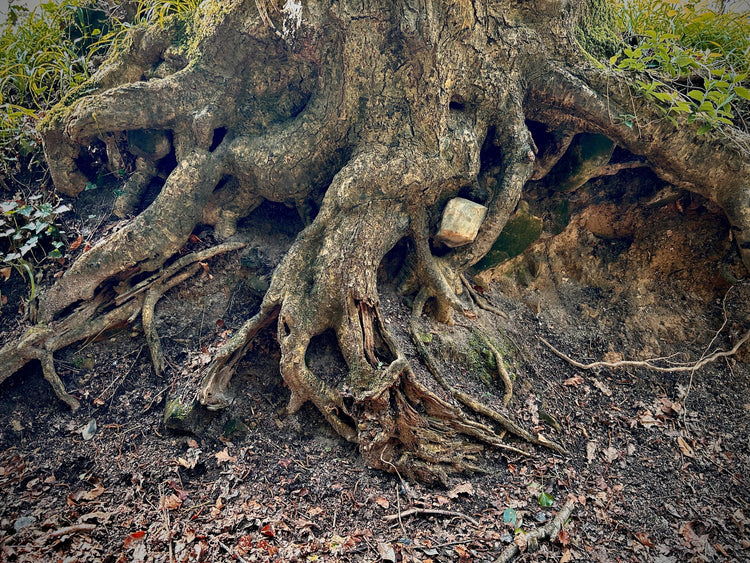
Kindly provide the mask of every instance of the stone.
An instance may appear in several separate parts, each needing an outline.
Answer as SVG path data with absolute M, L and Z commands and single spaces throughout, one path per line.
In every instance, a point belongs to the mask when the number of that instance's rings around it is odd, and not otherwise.
M 436 236 L 437 240 L 452 248 L 468 244 L 474 241 L 487 212 L 487 207 L 460 197 L 449 200 L 443 212 L 440 228 Z

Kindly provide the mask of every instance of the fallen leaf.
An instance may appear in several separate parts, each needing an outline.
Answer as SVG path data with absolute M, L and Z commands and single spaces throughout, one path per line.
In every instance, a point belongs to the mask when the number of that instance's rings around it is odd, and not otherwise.
M 237 456 L 230 456 L 226 447 L 225 449 L 214 454 L 217 460 L 217 464 L 219 465 L 224 462 L 237 462 Z
M 677 437 L 677 441 L 679 448 L 683 455 L 693 458 L 695 454 L 693 448 L 681 437 Z
M 142 540 L 145 536 L 146 532 L 141 530 L 129 534 L 124 541 L 123 547 L 126 549 L 133 546 L 136 543 Z
M 563 382 L 563 385 L 568 386 L 576 386 L 581 384 L 585 381 L 584 380 L 580 375 L 576 375 L 567 379 Z
M 436 497 L 436 501 L 438 506 L 442 506 L 446 504 L 450 503 L 450 499 L 446 497 L 441 495 L 437 495 Z
M 95 419 L 91 419 L 81 430 L 82 437 L 86 441 L 91 440 L 95 434 L 97 430 L 97 425 Z
M 194 244 L 203 242 L 201 240 L 201 239 L 194 234 L 191 234 L 189 237 L 189 242 L 193 243 Z
M 382 561 L 390 563 L 396 563 L 396 556 L 394 548 L 390 544 L 384 543 L 378 543 L 377 546 L 378 553 Z
M 597 442 L 592 440 L 587 442 L 586 447 L 587 459 L 587 463 L 591 463 L 595 459 L 597 444 Z
M 196 440 L 191 438 L 192 439 L 188 439 L 186 443 L 187 443 L 188 447 L 193 448 L 198 448 L 198 444 Z
M 570 549 L 564 549 L 561 557 L 558 563 L 569 563 L 572 559 L 572 554 Z
M 1 268 L 0 269 L 0 276 L 2 276 L 6 281 L 9 279 L 12 272 L 12 267 L 8 266 L 7 267 Z
M 169 494 L 171 495 L 162 496 L 160 500 L 160 508 L 168 510 L 174 510 L 178 508 L 182 505 L 182 500 L 178 496 L 174 494 Z
M 619 451 L 615 448 L 610 446 L 603 451 L 603 455 L 604 459 L 607 463 L 611 463 L 617 460 L 619 456 Z
M 647 533 L 643 532 L 636 532 L 634 535 L 638 542 L 645 546 L 649 548 L 653 548 L 655 544 L 650 538 Z
M 376 497 L 374 500 L 376 504 L 378 504 L 380 507 L 384 509 L 388 509 L 390 505 L 389 501 L 383 497 Z
M 561 529 L 557 536 L 557 541 L 564 547 L 566 547 L 570 542 L 570 538 L 569 534 L 566 529 Z M 565 550 L 568 551 L 570 550 Z
M 106 491 L 101 484 L 97 484 L 93 489 L 87 491 L 82 489 L 73 492 L 68 495 L 67 500 L 69 506 L 73 506 L 83 501 L 90 501 L 94 500 L 100 496 Z
M 472 484 L 469 482 L 464 482 L 466 483 L 459 484 L 453 487 L 447 494 L 449 498 L 454 499 L 458 497 L 461 494 L 474 495 L 474 490 Z
M 522 532 L 516 535 L 513 541 L 517 546 L 521 552 L 525 551 L 527 546 L 527 541 L 526 534 Z
M 275 532 L 273 527 L 271 523 L 269 523 L 264 526 L 261 530 L 261 532 L 264 536 L 269 537 L 273 537 L 275 536 Z
M 604 395 L 608 397 L 612 396 L 612 392 L 607 386 L 607 385 L 598 380 L 594 378 L 593 381 L 594 386 L 601 391 Z
M 77 249 L 81 246 L 83 240 L 82 235 L 78 235 L 80 236 L 73 242 L 69 245 L 68 250 L 73 251 Z
M 664 423 L 654 418 L 652 413 L 648 410 L 647 410 L 637 418 L 638 421 L 643 427 L 648 428 L 656 426 L 662 426 Z

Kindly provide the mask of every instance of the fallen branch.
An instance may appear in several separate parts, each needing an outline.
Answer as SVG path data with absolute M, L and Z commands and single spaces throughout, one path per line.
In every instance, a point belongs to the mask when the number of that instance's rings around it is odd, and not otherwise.
M 538 541 L 557 536 L 566 520 L 570 517 L 575 504 L 575 500 L 569 499 L 557 514 L 554 519 L 544 526 L 528 533 L 517 536 L 517 540 L 521 538 L 521 543 L 525 544 L 525 551 L 534 553 L 538 548 Z M 493 563 L 508 563 L 517 555 L 521 553 L 521 549 L 518 544 L 514 542 L 506 548 Z
M 664 373 L 691 372 L 695 371 L 700 368 L 721 358 L 729 357 L 737 353 L 741 346 L 750 339 L 750 329 L 743 336 L 730 350 L 716 352 L 692 364 L 688 365 L 665 367 L 654 365 L 652 360 L 634 361 L 636 360 L 625 360 L 614 362 L 599 361 L 587 364 L 580 363 L 574 360 L 556 348 L 542 337 L 538 337 L 553 353 L 570 364 L 580 369 L 587 370 L 599 368 L 606 368 L 613 369 L 631 367 L 638 367 Z
M 412 515 L 433 515 L 454 517 L 458 517 L 466 520 L 474 527 L 479 528 L 479 525 L 477 521 L 469 516 L 459 512 L 446 510 L 436 509 L 412 508 L 404 511 L 401 511 L 396 514 L 385 516 L 384 519 L 388 521 L 399 520 L 404 517 Z

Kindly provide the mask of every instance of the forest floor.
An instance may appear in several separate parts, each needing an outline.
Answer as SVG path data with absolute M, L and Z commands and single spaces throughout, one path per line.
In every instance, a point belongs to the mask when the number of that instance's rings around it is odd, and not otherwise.
M 529 196 L 536 211 L 545 217 L 546 235 L 520 257 L 481 280 L 486 296 L 507 318 L 482 311 L 476 321 L 462 319 L 449 328 L 423 317 L 422 328 L 450 381 L 492 405 L 501 405 L 502 385 L 480 375 L 489 365 L 487 358 L 472 358 L 464 346 L 478 329 L 500 344 L 515 382 L 513 398 L 505 412 L 529 430 L 539 431 L 565 445 L 569 457 L 508 440 L 529 452 L 527 456 L 487 447 L 480 457 L 487 473 L 453 476 L 449 486 L 414 484 L 365 466 L 355 445 L 340 440 L 310 405 L 291 417 L 281 414 L 289 395 L 278 374 L 278 350 L 271 330 L 260 335 L 232 383 L 238 398 L 229 409 L 206 421 L 199 434 L 179 433 L 164 427 L 164 405 L 185 365 L 195 373 L 213 346 L 238 327 L 257 306 L 264 268 L 243 274 L 241 257 L 226 255 L 212 260 L 198 277 L 168 293 L 158 306 L 160 332 L 172 367 L 166 377 L 155 377 L 140 327 L 131 325 L 56 354 L 57 367 L 68 389 L 83 402 L 75 414 L 56 398 L 37 366 L 29 365 L 0 386 L 0 562 L 242 561 L 491 562 L 525 533 L 550 521 L 568 499 L 575 499 L 575 509 L 560 533 L 517 561 L 668 562 L 750 561 L 750 351 L 747 346 L 698 370 L 668 373 L 639 368 L 581 370 L 553 354 L 540 337 L 579 361 L 664 358 L 660 365 L 691 364 L 717 350 L 729 350 L 749 327 L 750 288 L 731 244 L 726 220 L 709 204 L 681 191 L 665 195 L 642 178 L 623 191 L 613 179 L 600 180 L 575 195 Z M 273 266 L 295 232 L 277 233 L 279 225 L 294 224 L 280 207 L 264 206 L 250 220 L 257 237 L 250 244 Z M 108 200 L 85 191 L 67 225 L 73 240 L 95 241 L 109 227 Z M 429 379 L 407 338 L 409 307 L 384 278 L 381 305 L 389 327 L 425 382 Z M 17 276 L 0 284 L 6 300 L 0 315 L 0 342 L 23 329 L 20 311 L 25 289 Z M 332 338 L 319 337 L 308 360 L 315 372 L 336 379 L 343 368 Z M 198 233 L 194 244 L 210 243 L 210 233 Z

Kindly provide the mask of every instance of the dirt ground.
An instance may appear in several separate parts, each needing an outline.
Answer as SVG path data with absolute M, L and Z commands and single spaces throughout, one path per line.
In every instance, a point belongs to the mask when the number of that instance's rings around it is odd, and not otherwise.
M 575 194 L 528 193 L 531 208 L 545 219 L 545 235 L 521 256 L 477 280 L 487 298 L 508 317 L 481 312 L 477 320 L 461 319 L 452 328 L 422 318 L 422 329 L 451 383 L 566 446 L 569 457 L 509 440 L 529 456 L 486 447 L 478 458 L 487 473 L 454 476 L 448 487 L 415 484 L 364 466 L 356 447 L 337 438 L 312 406 L 286 418 L 282 412 L 289 395 L 278 374 L 278 352 L 271 329 L 258 338 L 232 385 L 238 397 L 230 409 L 205 420 L 199 434 L 174 432 L 164 426 L 164 404 L 183 378 L 195 374 L 211 349 L 252 314 L 269 274 L 299 228 L 289 210 L 264 204 L 245 225 L 250 250 L 213 259 L 199 276 L 169 293 L 158 305 L 159 328 L 172 369 L 156 378 L 137 322 L 57 354 L 55 361 L 68 390 L 80 399 L 83 407 L 74 414 L 56 398 L 36 365 L 30 365 L 0 385 L 0 560 L 9 562 L 244 561 L 491 562 L 525 533 L 549 522 L 569 498 L 577 504 L 560 533 L 517 561 L 711 562 L 750 561 L 750 352 L 746 346 L 697 370 L 658 372 L 641 367 L 578 369 L 554 354 L 541 337 L 579 362 L 658 359 L 661 367 L 689 366 L 719 350 L 730 350 L 750 327 L 750 289 L 721 212 L 694 196 L 664 187 L 650 175 L 598 180 Z M 85 192 L 66 224 L 70 240 L 94 241 L 111 227 L 107 197 Z M 395 294 L 384 267 L 381 304 L 390 328 L 426 383 L 430 381 L 407 338 L 408 301 Z M 499 343 L 514 381 L 514 396 L 507 410 L 501 406 L 502 386 L 494 378 L 488 356 L 469 353 L 477 330 Z M 25 291 L 17 276 L 0 285 L 7 300 L 0 315 L 0 339 L 12 338 L 24 326 L 19 311 Z M 335 381 L 345 370 L 332 338 L 322 335 L 307 360 L 315 372 Z M 211 233 L 198 231 L 192 244 L 211 244 Z M 62 266 L 53 265 L 45 275 L 49 281 Z

